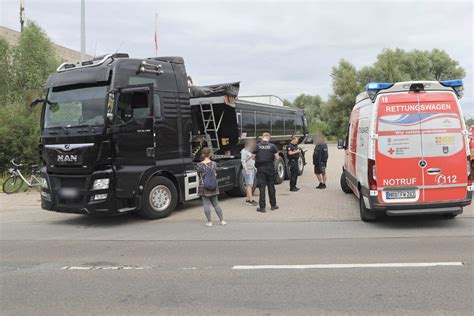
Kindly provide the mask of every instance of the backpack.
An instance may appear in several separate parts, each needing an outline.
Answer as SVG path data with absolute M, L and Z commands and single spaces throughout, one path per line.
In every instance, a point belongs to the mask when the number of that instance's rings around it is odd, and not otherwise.
M 218 185 L 217 180 L 214 169 L 210 167 L 204 165 L 203 178 L 203 186 L 206 191 L 214 191 L 216 190 Z

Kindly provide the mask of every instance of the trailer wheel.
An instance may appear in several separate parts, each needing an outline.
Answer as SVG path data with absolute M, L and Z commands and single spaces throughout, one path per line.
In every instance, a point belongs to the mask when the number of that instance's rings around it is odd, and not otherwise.
M 304 170 L 305 163 L 304 159 L 303 159 L 300 154 L 300 156 L 298 160 L 298 175 L 301 176 L 303 174 Z
M 167 178 L 160 176 L 151 178 L 145 189 L 142 196 L 142 206 L 138 213 L 141 217 L 149 219 L 158 219 L 167 217 L 175 209 L 177 202 L 177 191 L 173 182 Z
M 277 184 L 281 184 L 285 179 L 287 174 L 286 169 L 286 165 L 282 158 L 280 157 L 275 163 L 275 183 Z
M 343 171 L 340 178 L 340 185 L 343 192 L 347 194 L 352 193 L 352 191 L 347 182 L 347 180 Z
M 376 220 L 376 216 L 375 212 L 367 208 L 365 205 L 362 194 L 360 194 L 359 201 L 360 213 L 360 217 L 363 222 L 371 222 Z
M 244 183 L 244 181 L 242 171 L 242 167 L 239 167 L 238 172 L 238 182 L 237 186 L 232 189 L 225 192 L 228 195 L 232 197 L 245 197 L 246 195 L 246 189 Z M 253 191 L 255 191 L 256 187 L 256 181 L 257 183 L 256 176 L 256 172 L 254 178 Z

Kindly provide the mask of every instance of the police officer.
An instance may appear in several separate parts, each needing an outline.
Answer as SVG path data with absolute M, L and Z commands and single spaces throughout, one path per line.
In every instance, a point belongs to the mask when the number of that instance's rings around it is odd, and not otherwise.
M 271 206 L 271 210 L 276 210 L 279 208 L 276 203 L 274 179 L 275 172 L 274 161 L 279 159 L 278 149 L 274 144 L 270 143 L 270 134 L 265 132 L 262 136 L 262 140 L 258 143 L 253 153 L 253 158 L 256 162 L 255 164 L 257 171 L 257 184 L 260 193 L 259 198 L 259 207 L 257 208 L 257 212 L 266 212 L 265 189 L 267 186 Z
M 290 144 L 287 147 L 287 156 L 289 161 L 290 173 L 290 191 L 295 192 L 300 190 L 296 187 L 298 175 L 299 173 L 298 162 L 300 155 L 301 151 L 298 147 L 298 139 L 296 136 L 292 136 Z

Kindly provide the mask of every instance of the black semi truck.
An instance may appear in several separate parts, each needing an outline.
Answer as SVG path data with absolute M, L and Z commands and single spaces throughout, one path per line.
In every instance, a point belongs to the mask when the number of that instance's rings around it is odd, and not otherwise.
M 264 132 L 270 132 L 274 143 L 280 148 L 282 158 L 275 163 L 277 183 L 281 183 L 288 175 L 287 158 L 284 149 L 292 135 L 297 135 L 302 143 L 307 135 L 306 119 L 302 110 L 238 100 L 239 83 L 200 87 L 194 86 L 187 75 L 183 59 L 179 57 L 161 57 L 142 59 L 134 59 L 123 53 L 115 53 L 78 64 L 63 64 L 48 79 L 45 85 L 47 90 L 46 99 L 34 102 L 43 104 L 41 123 L 40 157 L 44 165 L 42 172 L 41 204 L 43 209 L 60 212 L 96 215 L 105 215 L 134 211 L 145 218 L 156 219 L 168 216 L 178 204 L 197 198 L 198 175 L 193 165 L 199 161 L 201 148 L 211 147 L 218 166 L 219 189 L 233 196 L 243 196 L 244 190 L 241 172 L 240 152 L 246 139 L 256 139 Z M 300 160 L 300 173 L 303 173 L 304 155 Z

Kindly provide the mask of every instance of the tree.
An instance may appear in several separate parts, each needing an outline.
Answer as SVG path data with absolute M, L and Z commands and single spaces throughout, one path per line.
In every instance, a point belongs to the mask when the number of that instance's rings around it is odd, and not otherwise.
M 335 136 L 343 136 L 345 132 L 351 110 L 355 102 L 356 96 L 363 91 L 366 84 L 373 81 L 378 82 L 395 82 L 415 80 L 442 80 L 462 78 L 466 75 L 464 69 L 443 50 L 435 49 L 429 51 L 413 50 L 408 52 L 401 49 L 384 49 L 377 57 L 376 61 L 373 65 L 364 67 L 358 70 L 351 64 L 347 61 L 341 60 L 337 66 L 333 68 L 331 75 L 333 80 L 332 85 L 333 91 L 328 100 L 321 108 L 321 119 L 326 124 L 325 134 Z
M 0 38 L 0 75 L 1 73 L 0 80 L 0 107 L 4 106 L 8 103 L 11 96 L 11 77 L 12 79 L 11 70 L 11 49 L 8 43 L 4 38 Z
M 18 44 L 13 51 L 13 64 L 12 62 L 13 74 L 14 90 L 22 96 L 24 102 L 29 102 L 28 97 L 35 97 L 42 92 L 44 83 L 48 76 L 55 70 L 59 63 L 53 44 L 42 29 L 35 22 L 28 22 L 21 34 Z
M 318 95 L 313 95 L 315 96 L 305 94 L 301 94 L 293 102 L 287 101 L 289 100 L 284 100 L 284 105 L 287 106 L 304 110 L 307 118 L 308 124 L 309 129 L 311 133 L 319 132 L 320 126 L 320 122 L 319 118 L 320 114 L 320 107 L 322 103 L 322 98 Z
M 342 136 L 345 132 L 349 117 L 350 112 L 355 102 L 355 96 L 363 90 L 357 79 L 358 79 L 357 69 L 352 64 L 345 60 L 341 60 L 337 66 L 333 67 L 331 75 L 332 79 L 333 94 L 329 98 L 322 108 L 321 113 L 322 122 L 325 122 L 326 126 L 324 133 L 329 136 Z
M 50 73 L 54 72 L 59 63 L 53 45 L 44 32 L 33 22 L 29 22 L 22 32 L 17 46 L 10 48 L 4 40 L 0 39 L 0 65 L 2 90 L 0 94 L 1 105 L 0 110 L 0 169 L 4 169 L 12 157 L 24 163 L 34 163 L 38 161 L 38 145 L 40 125 L 40 108 L 30 109 L 29 104 L 33 99 L 43 94 L 43 85 Z

